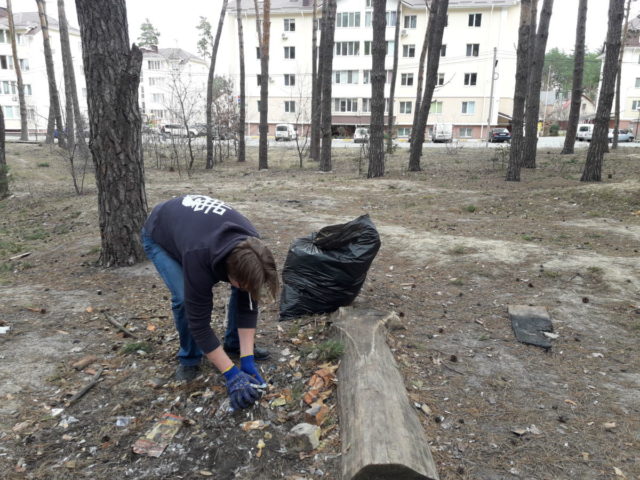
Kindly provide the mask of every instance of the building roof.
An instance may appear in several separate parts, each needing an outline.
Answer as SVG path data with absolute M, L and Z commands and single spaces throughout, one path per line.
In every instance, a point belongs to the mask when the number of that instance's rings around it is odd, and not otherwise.
M 28 34 L 36 34 L 41 30 L 40 21 L 38 12 L 15 12 L 13 16 L 14 18 L 14 23 L 16 28 L 24 28 L 28 30 Z M 8 17 L 6 9 L 2 8 L 0 11 L 0 27 L 8 27 Z M 58 20 L 47 15 L 48 25 L 50 29 L 59 30 L 59 25 Z M 68 24 L 68 32 L 78 35 L 80 34 L 79 29 Z
M 519 5 L 520 0 L 449 0 L 449 8 L 471 8 L 475 7 L 488 8 L 493 6 L 498 7 Z M 426 2 L 432 0 L 402 0 L 403 3 L 408 6 L 414 8 L 424 8 Z
M 179 48 L 144 48 L 143 46 L 142 50 L 145 56 L 150 57 L 155 57 L 164 59 L 170 61 L 184 62 L 193 61 L 206 64 L 207 62 L 198 56 Z

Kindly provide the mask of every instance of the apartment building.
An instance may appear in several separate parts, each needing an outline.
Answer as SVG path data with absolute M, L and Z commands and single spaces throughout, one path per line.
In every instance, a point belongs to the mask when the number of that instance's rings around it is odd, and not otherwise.
M 49 94 L 42 35 L 38 12 L 25 12 L 23 13 L 14 13 L 14 22 L 16 31 L 18 58 L 21 67 L 28 113 L 28 128 L 32 134 L 46 131 L 49 111 Z M 0 101 L 5 117 L 5 127 L 7 131 L 20 131 L 20 112 L 16 76 L 9 32 L 7 10 L 0 7 Z M 57 19 L 48 17 L 50 39 L 54 61 L 54 68 L 62 106 L 65 100 L 59 30 Z M 78 87 L 81 91 L 81 106 L 86 113 L 86 91 L 81 86 L 85 85 L 84 78 L 80 33 L 77 28 L 69 27 L 70 43 Z
M 454 124 L 454 136 L 461 138 L 483 138 L 488 125 L 508 125 L 512 109 L 515 78 L 517 36 L 520 6 L 519 0 L 450 0 L 438 75 L 438 81 L 427 125 L 444 122 Z M 269 121 L 271 130 L 276 123 L 293 123 L 308 126 L 310 113 L 313 12 L 311 0 L 272 0 L 269 78 Z M 372 30 L 372 0 L 338 0 L 333 64 L 332 121 L 335 131 L 349 135 L 357 125 L 368 125 L 370 121 L 371 87 L 370 83 Z M 385 97 L 389 96 L 393 59 L 395 24 L 400 22 L 399 60 L 394 102 L 394 119 L 399 137 L 409 136 L 414 113 L 419 59 L 429 18 L 425 0 L 401 0 L 400 15 L 396 18 L 396 0 L 387 0 L 386 35 L 387 48 Z M 252 0 L 242 2 L 242 21 L 244 33 L 248 132 L 256 135 L 259 118 L 258 104 L 261 79 L 255 8 Z M 238 90 L 239 71 L 236 11 L 230 11 L 232 21 L 226 22 L 221 47 L 221 58 Z
M 197 56 L 179 48 L 162 48 L 153 47 L 143 50 L 143 59 L 139 92 L 139 102 L 144 121 L 148 124 L 154 126 L 159 126 L 165 123 L 182 123 L 185 118 L 190 124 L 205 123 L 205 114 L 206 92 L 209 66 L 208 62 Z
M 640 27 L 640 16 L 630 20 L 627 36 L 624 43 L 624 48 L 622 62 L 620 84 L 620 128 L 625 129 L 629 128 L 634 132 L 636 139 L 638 133 L 640 133 Z M 615 109 L 612 107 L 610 127 L 613 128 L 614 124 L 613 118 Z M 602 68 L 604 65 L 604 54 L 603 57 Z M 602 74 L 599 79 L 602 81 Z

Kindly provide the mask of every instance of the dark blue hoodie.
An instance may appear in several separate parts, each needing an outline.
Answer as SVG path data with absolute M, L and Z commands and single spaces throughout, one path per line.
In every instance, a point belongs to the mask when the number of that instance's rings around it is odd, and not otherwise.
M 220 343 L 210 326 L 213 298 L 212 287 L 219 281 L 229 281 L 226 269 L 226 257 L 236 245 L 248 237 L 259 237 L 258 233 L 249 220 L 222 201 L 202 195 L 186 195 L 163 202 L 155 207 L 144 225 L 144 229 L 148 235 L 182 265 L 184 277 L 184 303 L 190 330 L 195 341 L 202 351 L 206 354 L 218 347 Z M 248 293 L 241 290 L 238 297 L 238 328 L 256 328 L 258 311 L 257 301 L 252 304 Z

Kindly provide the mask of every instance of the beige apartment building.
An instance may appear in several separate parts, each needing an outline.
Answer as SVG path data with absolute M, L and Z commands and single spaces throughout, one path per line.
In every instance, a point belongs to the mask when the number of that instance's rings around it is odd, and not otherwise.
M 455 139 L 485 138 L 488 126 L 509 125 L 512 108 L 515 79 L 517 38 L 520 6 L 520 0 L 450 0 L 438 75 L 438 81 L 428 121 L 429 126 L 438 123 L 452 123 Z M 312 0 L 272 0 L 269 75 L 269 121 L 271 132 L 277 123 L 292 123 L 304 127 L 310 123 L 311 75 L 313 13 Z M 371 91 L 370 81 L 372 29 L 372 0 L 338 0 L 333 64 L 332 121 L 335 132 L 350 135 L 356 126 L 369 124 Z M 424 0 L 401 0 L 400 15 L 396 18 L 396 0 L 387 0 L 387 81 L 385 96 L 389 95 L 393 57 L 395 24 L 400 23 L 399 56 L 398 71 L 394 102 L 394 114 L 398 137 L 409 137 L 414 112 L 419 59 L 428 19 L 428 12 Z M 254 0 L 243 0 L 241 13 L 244 35 L 248 134 L 256 134 L 259 117 L 258 105 L 261 80 Z M 225 21 L 217 71 L 228 70 L 238 92 L 239 67 L 237 19 L 235 9 L 231 9 L 229 21 Z

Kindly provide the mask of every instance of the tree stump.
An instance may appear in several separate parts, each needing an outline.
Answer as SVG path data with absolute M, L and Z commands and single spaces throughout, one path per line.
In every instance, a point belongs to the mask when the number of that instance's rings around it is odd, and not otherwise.
M 334 327 L 345 347 L 338 374 L 338 398 L 342 437 L 342 480 L 438 480 L 438 475 L 423 428 L 409 401 L 402 377 L 386 341 L 386 323 L 393 316 L 373 310 L 348 307 L 339 309 L 335 315 Z

